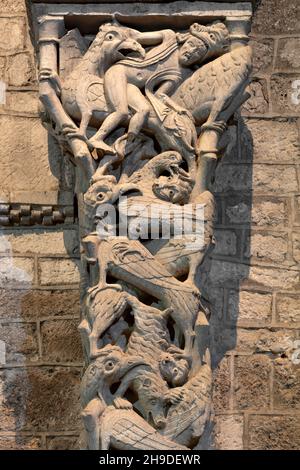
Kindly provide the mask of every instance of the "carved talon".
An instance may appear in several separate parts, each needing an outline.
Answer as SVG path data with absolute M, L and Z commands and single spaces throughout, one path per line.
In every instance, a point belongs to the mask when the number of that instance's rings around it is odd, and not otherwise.
M 101 140 L 98 140 L 94 138 L 92 138 L 88 140 L 88 144 L 94 149 L 96 149 L 102 152 L 104 153 L 102 154 L 108 154 L 115 155 L 116 153 L 116 151 L 110 146 L 105 143 Z
M 39 75 L 39 81 L 41 81 L 48 80 L 52 82 L 55 88 L 56 93 L 59 95 L 60 95 L 62 88 L 61 80 L 60 79 L 57 73 L 51 69 L 45 68 L 44 68 L 40 70 Z
M 172 404 L 173 405 L 175 405 L 179 403 L 183 400 L 184 394 L 183 390 L 180 388 L 176 389 L 174 389 L 167 393 L 165 396 L 166 401 Z
M 188 354 L 187 354 L 182 350 L 176 347 L 177 346 L 172 346 L 167 349 L 167 353 L 171 354 L 174 358 L 174 359 L 178 360 L 182 359 L 186 360 L 190 365 L 192 361 L 192 357 Z
M 133 405 L 127 400 L 123 398 L 118 397 L 113 400 L 113 405 L 114 405 L 116 409 L 125 410 L 131 410 L 133 409 Z
M 79 129 L 75 127 L 68 126 L 64 126 L 61 131 L 62 134 L 71 139 L 76 138 L 86 142 L 87 139 L 85 135 L 79 132 Z

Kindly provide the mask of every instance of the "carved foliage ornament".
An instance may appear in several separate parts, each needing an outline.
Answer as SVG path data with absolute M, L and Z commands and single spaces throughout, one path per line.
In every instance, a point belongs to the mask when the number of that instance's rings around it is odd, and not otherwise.
M 209 311 L 202 298 L 196 273 L 211 247 L 213 238 L 214 200 L 210 187 L 216 164 L 226 146 L 227 124 L 248 96 L 246 89 L 249 82 L 251 55 L 246 42 L 247 21 L 239 21 L 239 34 L 233 34 L 229 21 L 216 20 L 204 24 L 191 22 L 185 30 L 168 29 L 141 31 L 115 21 L 101 23 L 95 37 L 85 36 L 76 28 L 65 32 L 62 18 L 45 17 L 40 20 L 40 98 L 43 105 L 42 120 L 49 130 L 58 140 L 65 154 L 76 166 L 77 192 L 82 250 L 82 319 L 80 325 L 87 366 L 81 384 L 82 415 L 85 432 L 82 447 L 92 449 L 191 449 L 197 445 L 210 418 L 212 379 L 207 331 Z M 177 227 L 182 226 L 182 215 L 187 223 L 179 237 Z M 167 237 L 163 235 L 167 223 L 169 231 Z M 126 232 L 121 226 L 126 219 Z M 158 229 L 153 236 L 153 223 Z

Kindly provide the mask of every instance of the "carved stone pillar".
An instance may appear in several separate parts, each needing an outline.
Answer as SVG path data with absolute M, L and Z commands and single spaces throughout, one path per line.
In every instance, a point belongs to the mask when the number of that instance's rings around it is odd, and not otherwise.
M 212 382 L 209 343 L 209 306 L 201 294 L 201 280 L 197 275 L 197 270 L 213 246 L 214 197 L 210 190 L 215 168 L 228 143 L 227 125 L 248 96 L 247 90 L 251 65 L 251 52 L 247 43 L 251 14 L 251 3 L 170 2 L 159 4 L 50 4 L 35 4 L 34 13 L 38 19 L 40 78 L 40 98 L 44 108 L 42 118 L 49 131 L 56 136 L 65 154 L 76 166 L 76 183 L 82 251 L 82 318 L 80 328 L 87 365 L 82 380 L 82 415 L 85 432 L 82 447 L 92 449 L 191 449 L 197 446 L 210 419 Z

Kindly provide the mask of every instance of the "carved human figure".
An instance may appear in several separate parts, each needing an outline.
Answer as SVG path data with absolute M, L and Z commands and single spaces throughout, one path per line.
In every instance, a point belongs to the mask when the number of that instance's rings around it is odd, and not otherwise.
M 223 53 L 228 43 L 228 31 L 222 23 L 217 23 L 208 28 L 197 24 L 192 25 L 189 34 L 179 36 L 179 42 L 183 41 L 184 43 L 179 51 L 175 33 L 171 30 L 165 30 L 156 32 L 142 33 L 132 30 L 131 37 L 144 46 L 152 46 L 142 59 L 129 58 L 124 60 L 119 60 L 118 63 L 108 69 L 104 76 L 104 93 L 112 111 L 102 124 L 100 128 L 89 142 L 96 148 L 103 148 L 103 141 L 118 125 L 126 123 L 129 116 L 129 107 L 135 112 L 129 123 L 127 138 L 129 142 L 137 136 L 146 123 L 149 116 L 152 105 L 160 118 L 162 112 L 158 101 L 154 99 L 151 92 L 155 89 L 155 94 L 162 99 L 164 104 L 168 104 L 181 113 L 187 113 L 187 111 L 168 98 L 174 91 L 183 78 L 182 66 L 185 67 L 200 63 L 211 56 Z M 145 96 L 142 91 L 145 87 Z

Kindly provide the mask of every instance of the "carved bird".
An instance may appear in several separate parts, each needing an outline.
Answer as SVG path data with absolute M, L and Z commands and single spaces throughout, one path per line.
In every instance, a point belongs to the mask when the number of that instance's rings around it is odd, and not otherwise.
M 111 65 L 120 60 L 126 58 L 129 54 L 135 56 L 143 57 L 145 52 L 143 48 L 137 41 L 130 37 L 130 32 L 129 28 L 116 26 L 109 24 L 105 24 L 100 27 L 99 32 L 88 50 L 63 84 L 61 97 L 64 108 L 71 116 L 80 122 L 80 126 L 78 134 L 84 139 L 86 139 L 86 131 L 89 124 L 97 126 L 98 120 L 102 121 L 108 116 L 110 111 L 105 99 L 103 91 L 103 77 L 106 71 Z M 110 154 L 111 148 L 103 143 L 103 149 Z M 99 107 L 99 100 L 101 104 Z
M 127 293 L 115 288 L 113 286 L 107 285 L 107 287 L 96 286 L 90 290 L 84 300 L 84 318 L 79 326 L 79 330 L 84 330 L 88 337 L 89 345 L 89 356 L 91 359 L 97 357 L 101 352 L 102 343 L 98 344 L 99 340 L 104 333 L 113 323 L 119 319 L 124 312 L 128 304 L 128 297 Z
M 138 356 L 125 354 L 118 346 L 107 345 L 102 349 L 97 358 L 87 368 L 82 379 L 81 386 L 81 403 L 84 408 L 93 398 L 100 397 L 104 404 L 110 404 L 113 402 L 114 396 L 111 392 L 110 387 L 123 379 L 129 371 L 141 365 L 146 365 L 145 360 Z
M 99 449 L 99 418 L 107 406 L 112 404 L 114 400 L 120 398 L 120 393 L 117 391 L 113 395 L 110 388 L 114 384 L 120 382 L 120 387 L 127 374 L 131 373 L 132 379 L 138 374 L 139 366 L 146 366 L 145 361 L 140 357 L 126 355 L 119 347 L 110 345 L 103 348 L 95 361 L 90 364 L 86 370 L 82 379 L 81 386 L 81 404 L 83 409 L 82 416 L 87 436 L 88 449 Z M 132 373 L 135 369 L 136 374 Z

